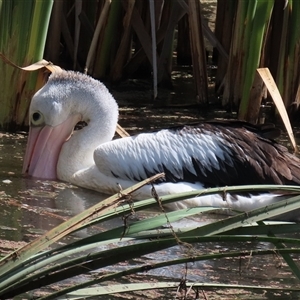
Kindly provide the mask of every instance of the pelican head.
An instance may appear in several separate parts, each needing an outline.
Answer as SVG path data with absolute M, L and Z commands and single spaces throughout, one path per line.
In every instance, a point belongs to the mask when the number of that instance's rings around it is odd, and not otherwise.
M 23 173 L 37 178 L 50 179 L 54 179 L 59 178 L 63 180 L 77 169 L 89 167 L 92 163 L 94 149 L 99 144 L 109 141 L 113 138 L 117 123 L 118 115 L 118 107 L 116 101 L 105 86 L 100 82 L 88 76 L 81 73 L 70 71 L 62 71 L 54 73 L 50 76 L 48 82 L 33 96 L 29 110 L 29 136 L 23 164 Z M 79 121 L 83 121 L 87 126 L 78 131 L 74 131 L 75 126 Z M 65 174 L 60 176 L 60 173 Z

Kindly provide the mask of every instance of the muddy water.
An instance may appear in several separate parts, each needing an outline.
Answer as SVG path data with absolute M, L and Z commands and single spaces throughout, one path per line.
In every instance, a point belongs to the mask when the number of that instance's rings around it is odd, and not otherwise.
M 21 177 L 23 155 L 25 150 L 27 136 L 22 134 L 15 135 L 1 134 L 0 145 L 0 195 L 1 199 L 0 204 L 0 239 L 18 242 L 22 241 L 27 242 L 48 230 L 56 226 L 69 217 L 78 213 L 84 209 L 94 204 L 102 196 L 95 193 L 87 191 L 83 192 L 79 189 L 70 185 L 58 182 L 50 181 L 42 181 Z M 4 244 L 0 247 L 6 248 L 8 244 Z M 10 246 L 14 246 L 13 242 Z
M 26 134 L 11 135 L 2 133 L 0 137 L 0 252 L 5 253 L 28 242 L 72 216 L 91 206 L 105 198 L 106 196 L 57 181 L 40 181 L 21 177 L 22 159 L 27 138 Z M 183 266 L 172 267 L 151 271 L 146 274 L 142 274 L 133 280 L 143 280 L 143 276 L 151 276 L 153 280 L 170 279 L 179 279 L 186 278 L 190 281 L 238 284 L 276 286 L 299 286 L 298 282 L 283 263 L 281 258 L 275 255 L 262 257 L 244 257 L 240 259 L 226 259 L 193 263 L 189 264 L 187 269 Z M 204 245 L 198 246 L 197 250 L 203 253 L 207 252 L 246 249 L 255 247 L 259 249 L 273 248 L 273 246 L 264 243 L 231 245 L 208 243 Z M 256 294 L 248 292 L 228 291 L 228 299 L 243 299 L 297 299 L 290 292 L 268 295 Z M 174 248 L 144 257 L 147 262 L 161 260 L 165 256 L 174 257 L 180 252 L 186 250 L 175 246 Z M 118 219 L 105 224 L 103 228 L 98 227 L 90 230 L 77 233 L 62 242 L 64 243 L 77 238 L 89 235 L 91 231 L 107 229 L 122 224 L 122 220 Z M 224 299 L 224 297 L 213 292 L 207 292 L 211 299 Z M 174 224 L 174 226 L 183 227 L 185 223 Z M 200 222 L 196 218 L 187 222 Z M 187 118 L 196 118 L 192 113 Z M 115 270 L 123 267 L 112 267 Z M 133 297 L 139 299 L 138 294 Z M 159 297 L 164 296 L 158 292 Z M 299 257 L 294 258 L 299 262 Z M 137 259 L 136 263 L 141 262 Z

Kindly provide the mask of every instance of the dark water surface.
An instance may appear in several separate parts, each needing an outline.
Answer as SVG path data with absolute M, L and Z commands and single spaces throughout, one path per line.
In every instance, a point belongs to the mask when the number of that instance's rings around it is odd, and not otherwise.
M 0 249 L 2 253 L 7 253 L 16 247 L 23 245 L 56 226 L 65 220 L 104 199 L 106 196 L 95 192 L 82 189 L 62 182 L 33 180 L 21 176 L 22 163 L 27 137 L 22 134 L 13 135 L 2 133 L 0 137 Z M 240 259 L 227 259 L 199 262 L 189 264 L 187 272 L 185 266 L 170 267 L 151 271 L 146 274 L 142 274 L 137 280 L 143 280 L 143 275 L 156 279 L 179 280 L 186 277 L 189 281 L 255 285 L 276 286 L 287 286 L 299 287 L 299 283 L 291 273 L 280 257 L 275 254 L 273 256 L 255 257 L 244 257 Z M 263 243 L 230 245 L 224 244 L 208 243 L 204 245 L 198 246 L 197 250 L 203 253 L 219 251 L 247 249 L 251 248 L 264 249 L 274 248 L 273 246 Z M 231 289 L 228 293 L 228 299 L 297 299 L 298 295 L 294 295 L 288 292 L 275 295 L 236 291 L 234 294 Z M 88 235 L 93 232 L 110 228 L 116 225 L 120 226 L 124 223 L 121 219 L 117 219 L 103 225 L 105 227 L 97 227 L 77 233 L 64 240 L 63 243 Z M 179 247 L 174 248 L 147 256 L 142 259 L 148 262 L 161 260 L 165 257 L 171 258 L 185 250 Z M 224 295 L 208 291 L 209 299 L 224 299 Z M 173 225 L 181 227 L 200 221 L 196 218 Z M 123 270 L 124 266 L 113 266 L 112 270 Z M 135 295 L 133 299 L 139 299 L 140 295 Z M 152 298 L 153 294 L 149 293 L 148 298 Z M 158 293 L 162 300 L 164 295 Z M 298 263 L 300 258 L 294 257 Z M 108 299 L 120 299 L 117 297 Z M 135 218 L 139 218 L 139 214 Z

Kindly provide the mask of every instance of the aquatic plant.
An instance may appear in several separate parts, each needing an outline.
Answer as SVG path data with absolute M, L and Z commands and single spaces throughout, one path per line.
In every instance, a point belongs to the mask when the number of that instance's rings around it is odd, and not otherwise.
M 300 239 L 282 236 L 283 233 L 299 232 L 300 224 L 285 222 L 266 222 L 265 220 L 300 208 L 300 188 L 292 186 L 248 186 L 217 188 L 159 197 L 154 193 L 154 198 L 133 203 L 130 194 L 141 186 L 150 182 L 162 175 L 158 175 L 106 199 L 61 224 L 27 245 L 9 254 L 0 260 L 0 299 L 10 298 L 31 291 L 40 292 L 44 288 L 82 274 L 87 276 L 68 285 L 56 285 L 56 290 L 51 292 L 46 288 L 47 294 L 39 299 L 62 299 L 69 298 L 84 299 L 95 296 L 151 289 L 172 289 L 174 293 L 181 291 L 185 296 L 190 286 L 196 295 L 201 290 L 219 289 L 235 289 L 268 291 L 273 293 L 286 291 L 286 287 L 239 285 L 196 282 L 187 282 L 183 279 L 164 282 L 152 282 L 152 275 L 147 275 L 147 271 L 183 263 L 188 270 L 188 262 L 205 261 L 223 258 L 250 257 L 275 253 L 283 258 L 296 278 L 300 279 L 300 270 L 291 254 L 300 254 Z M 266 191 L 279 191 L 286 194 L 284 200 L 262 208 L 247 212 L 234 212 L 208 224 L 199 224 L 184 228 L 177 228 L 173 226 L 176 221 L 196 215 L 196 217 L 221 210 L 211 207 L 199 207 L 170 212 L 164 212 L 163 204 L 182 200 L 190 197 L 216 193 L 224 193 L 224 202 L 229 193 Z M 56 243 L 73 232 L 90 227 L 115 217 L 123 219 L 124 225 L 97 233 L 62 246 Z M 247 249 L 218 251 L 208 252 L 198 250 L 198 246 L 209 242 L 215 244 L 225 243 L 236 246 L 238 242 L 247 243 Z M 144 260 L 142 256 L 178 245 L 177 257 L 159 257 L 156 262 Z M 132 222 L 128 218 L 130 214 L 157 205 L 161 211 L 155 216 L 149 216 L 142 220 Z M 144 274 L 142 283 L 119 283 L 120 278 L 134 274 Z M 257 241 L 274 244 L 272 248 L 262 249 L 257 247 Z M 289 287 L 289 291 L 300 292 L 298 287 Z M 165 224 L 169 226 L 160 227 Z
M 14 63 L 19 66 L 26 66 L 43 58 L 48 28 L 53 1 L 49 0 L 42 1 L 32 0 L 25 1 L 21 0 L 9 1 L 11 0 L 2 0 L 0 3 L 0 54 Z M 38 78 L 38 74 L 23 72 L 0 59 L 0 103 L 1 107 L 0 114 L 0 128 L 13 131 L 27 123 L 27 114 L 30 101 L 32 96 L 39 87 L 40 89 L 42 82 Z

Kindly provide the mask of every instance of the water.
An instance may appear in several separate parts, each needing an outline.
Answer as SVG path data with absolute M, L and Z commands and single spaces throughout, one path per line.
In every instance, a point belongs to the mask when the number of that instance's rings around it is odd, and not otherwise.
M 1 199 L 0 220 L 0 239 L 13 241 L 17 242 L 22 241 L 28 242 L 43 233 L 56 226 L 71 216 L 75 215 L 87 208 L 93 205 L 107 196 L 91 191 L 81 189 L 65 183 L 53 181 L 45 181 L 35 180 L 21 176 L 23 156 L 25 149 L 27 136 L 21 134 L 15 135 L 3 134 L 0 140 L 0 195 Z
M 23 134 L 11 135 L 1 133 L 0 142 L 0 252 L 5 253 L 30 241 L 56 226 L 65 220 L 104 199 L 106 196 L 95 192 L 82 189 L 65 183 L 54 181 L 42 181 L 21 177 L 22 158 L 25 148 L 27 136 Z M 285 286 L 299 286 L 298 282 L 293 276 L 280 257 L 274 254 L 273 256 L 245 257 L 206 261 L 189 263 L 187 268 L 183 265 L 153 270 L 131 278 L 138 280 L 149 279 L 149 275 L 153 280 L 180 280 L 185 277 L 188 281 L 209 282 L 214 282 L 234 284 Z M 226 244 L 206 243 L 208 244 L 195 246 L 198 252 L 203 253 L 218 251 L 249 249 L 254 244 Z M 173 258 L 187 249 L 178 246 L 133 261 L 133 263 L 147 262 L 163 260 L 164 257 Z M 231 299 L 235 299 L 236 295 L 241 299 L 293 299 L 291 294 L 281 293 L 269 295 L 264 295 L 240 291 L 230 295 Z M 98 227 L 77 233 L 62 242 L 64 243 L 82 237 L 90 235 L 93 231 L 106 229 L 124 224 L 120 218 L 105 224 L 103 228 Z M 264 243 L 255 243 L 255 247 L 259 249 L 274 249 L 271 245 Z M 205 292 L 213 299 L 219 299 L 214 292 Z M 126 266 L 112 266 L 113 270 L 122 269 Z M 178 223 L 173 226 L 185 226 L 187 221 L 183 223 Z M 196 218 L 187 222 L 200 222 Z M 135 299 L 139 299 L 138 295 L 134 295 Z M 299 262 L 299 256 L 294 259 Z M 165 295 L 160 293 L 159 298 Z M 110 299 L 120 299 L 116 297 Z M 139 218 L 138 214 L 135 218 Z

